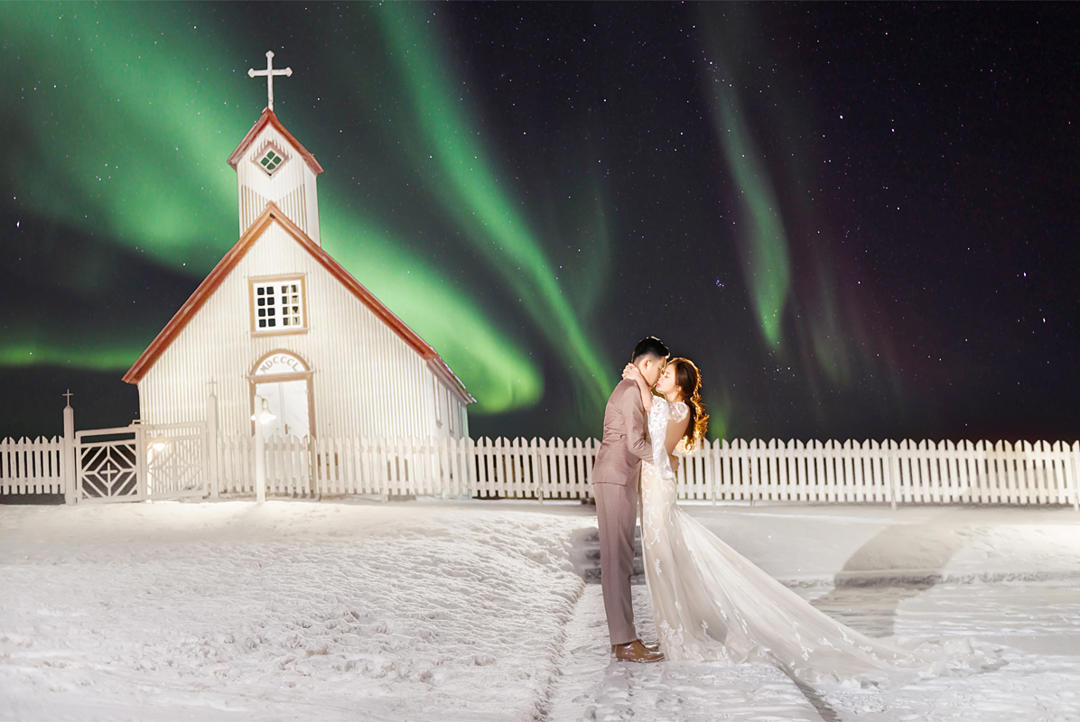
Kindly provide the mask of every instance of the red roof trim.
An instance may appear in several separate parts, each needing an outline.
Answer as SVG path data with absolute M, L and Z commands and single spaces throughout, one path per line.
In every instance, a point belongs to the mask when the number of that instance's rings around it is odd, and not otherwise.
M 441 380 L 448 389 L 452 390 L 459 399 L 465 406 L 476 402 L 476 399 L 469 394 L 464 384 L 453 372 L 441 357 L 437 355 L 427 360 L 427 364 L 432 373 Z
M 426 360 L 430 369 L 466 404 L 476 402 L 462 383 L 436 351 L 392 312 L 335 260 L 312 240 L 271 201 L 264 211 L 219 262 L 125 374 L 122 381 L 136 385 L 145 375 L 149 369 L 219 286 L 271 223 L 276 222 L 351 292 L 418 353 Z
M 314 157 L 282 124 L 274 112 L 266 108 L 259 118 L 229 157 L 227 163 L 235 170 L 241 158 L 263 127 L 269 123 L 285 138 L 304 159 L 315 174 L 322 174 L 324 170 Z

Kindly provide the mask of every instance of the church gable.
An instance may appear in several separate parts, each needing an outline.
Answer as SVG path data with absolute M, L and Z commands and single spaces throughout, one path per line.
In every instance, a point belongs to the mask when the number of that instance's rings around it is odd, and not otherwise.
M 230 155 L 227 162 L 235 170 L 239 170 L 239 164 L 247 152 L 257 140 L 263 138 L 267 129 L 275 131 L 275 136 L 280 144 L 280 149 L 287 152 L 291 151 L 295 153 L 316 176 L 325 171 L 315 158 L 284 126 L 273 111 L 267 108 Z
M 274 301 L 301 324 L 290 325 L 286 333 L 304 332 L 311 309 L 306 307 L 309 280 L 301 270 L 315 264 L 314 268 L 325 271 L 333 281 L 370 310 L 376 318 L 424 360 L 431 371 L 466 404 L 474 401 L 465 388 L 437 353 L 330 256 L 310 239 L 272 202 L 257 220 L 219 262 L 124 376 L 123 380 L 129 383 L 138 383 L 152 366 L 223 284 L 256 244 L 269 234 L 287 241 L 284 247 L 277 248 L 272 263 L 249 267 L 252 277 L 248 279 L 249 293 L 262 281 L 285 287 L 283 297 Z M 242 309 L 245 325 L 257 326 L 259 304 L 256 300 Z M 271 335 L 267 326 L 262 334 L 249 332 L 250 336 Z M 242 312 L 232 307 L 229 313 L 238 315 Z M 285 327 L 275 324 L 279 334 Z
M 229 163 L 237 172 L 239 210 L 238 216 L 240 232 L 244 233 L 263 211 L 268 203 L 273 203 L 315 243 L 320 245 L 320 233 L 317 208 L 316 179 L 322 169 L 311 154 L 283 127 L 271 110 L 267 109 L 245 138 L 229 158 Z

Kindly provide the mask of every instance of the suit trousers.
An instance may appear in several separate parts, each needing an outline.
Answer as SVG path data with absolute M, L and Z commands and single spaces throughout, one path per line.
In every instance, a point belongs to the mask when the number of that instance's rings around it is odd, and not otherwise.
M 602 591 L 611 645 L 625 644 L 637 639 L 634 621 L 631 591 L 631 578 L 633 571 L 634 549 L 634 536 L 638 507 L 638 473 L 630 484 L 594 483 L 594 491 L 598 521 Z

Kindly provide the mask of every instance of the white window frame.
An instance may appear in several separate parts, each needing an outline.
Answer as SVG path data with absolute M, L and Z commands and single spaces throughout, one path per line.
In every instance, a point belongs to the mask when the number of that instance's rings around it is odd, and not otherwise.
M 250 278 L 250 302 L 251 330 L 254 335 L 273 335 L 306 332 L 308 328 L 305 279 L 302 274 L 268 278 Z M 264 326 L 260 326 L 260 320 L 268 323 Z M 274 325 L 268 325 L 270 320 L 274 321 Z M 260 310 L 266 312 L 260 316 Z

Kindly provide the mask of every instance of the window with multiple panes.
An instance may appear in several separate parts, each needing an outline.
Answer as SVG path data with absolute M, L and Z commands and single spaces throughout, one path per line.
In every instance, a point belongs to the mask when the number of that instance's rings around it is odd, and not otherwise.
M 256 332 L 284 331 L 297 330 L 304 328 L 304 314 L 303 303 L 304 299 L 302 278 L 281 280 L 253 282 L 252 286 L 253 304 L 253 325 Z
M 272 175 L 285 160 L 284 154 L 277 148 L 273 145 L 268 145 L 256 162 L 265 172 Z

